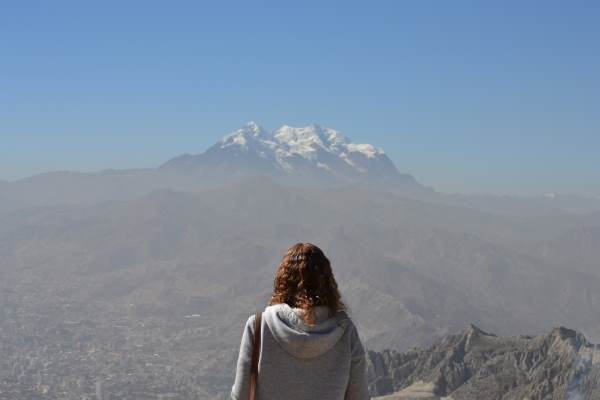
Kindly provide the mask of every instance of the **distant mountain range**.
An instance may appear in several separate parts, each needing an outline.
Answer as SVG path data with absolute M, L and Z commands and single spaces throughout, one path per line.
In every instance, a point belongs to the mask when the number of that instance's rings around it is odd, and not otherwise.
M 338 131 L 315 124 L 304 127 L 296 128 L 285 125 L 272 132 L 268 132 L 254 122 L 250 122 L 238 130 L 225 136 L 202 154 L 194 155 L 185 154 L 172 159 L 162 165 L 159 169 L 183 172 L 198 172 L 238 176 L 258 174 L 262 174 L 276 178 L 284 177 L 306 183 L 359 183 L 397 185 L 404 185 L 416 188 L 422 188 L 411 175 L 401 174 L 382 149 L 369 144 L 355 144 Z
M 600 212 L 600 198 L 552 193 L 530 197 L 506 196 L 483 194 L 449 194 L 437 192 L 416 180 L 413 176 L 398 169 L 382 149 L 370 144 L 356 144 L 338 131 L 315 124 L 297 128 L 285 125 L 269 133 L 255 122 L 250 123 L 227 135 L 202 153 L 178 155 L 155 168 L 111 169 L 86 173 L 71 171 L 51 171 L 9 182 L 0 181 L 0 214 L 28 207 L 85 204 L 116 200 L 130 200 L 160 189 L 194 192 L 235 183 L 247 177 L 265 176 L 279 183 L 294 186 L 359 187 L 389 192 L 420 200 L 496 213 L 521 216 Z
M 418 349 L 403 353 L 391 350 L 380 352 L 370 351 L 368 355 L 370 388 L 372 396 L 383 395 L 380 400 L 444 399 L 465 400 L 543 400 L 547 399 L 588 400 L 600 400 L 600 346 L 589 343 L 581 333 L 562 327 L 556 328 L 546 335 L 534 336 L 500 337 L 485 332 L 472 325 L 459 334 L 445 336 L 427 349 Z

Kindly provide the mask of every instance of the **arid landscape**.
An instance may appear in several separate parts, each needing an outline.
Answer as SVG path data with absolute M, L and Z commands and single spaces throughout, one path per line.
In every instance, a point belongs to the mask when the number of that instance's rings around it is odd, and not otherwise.
M 590 343 L 600 343 L 600 199 L 577 197 L 513 197 L 442 194 L 399 171 L 380 148 L 354 144 L 338 132 L 316 125 L 265 132 L 253 123 L 225 137 L 202 155 L 176 157 L 157 168 L 86 173 L 52 172 L 0 185 L 0 325 L 2 353 L 0 372 L 0 399 L 82 399 L 110 392 L 114 398 L 226 398 L 232 382 L 240 336 L 247 316 L 264 307 L 271 292 L 274 270 L 285 249 L 294 242 L 309 241 L 318 244 L 330 258 L 344 299 L 369 350 L 381 352 L 372 376 L 373 394 L 388 394 L 420 381 L 436 383 L 432 393 L 459 399 L 478 399 L 477 386 L 488 381 L 459 378 L 462 372 L 481 376 L 510 361 L 504 357 L 481 360 L 482 349 L 464 350 L 460 361 L 444 361 L 466 327 L 474 323 L 477 341 L 499 353 L 507 346 L 522 355 L 531 342 L 540 347 L 536 361 L 522 364 L 495 398 L 508 399 L 504 393 L 529 393 L 531 399 L 548 399 L 531 388 L 544 362 L 552 363 L 553 336 L 574 335 L 552 329 L 562 326 L 579 331 L 576 348 L 566 351 L 572 357 Z M 440 386 L 441 364 L 456 371 L 446 389 Z M 541 339 L 495 339 L 479 330 L 503 336 L 540 335 Z M 580 380 L 587 393 L 598 393 L 592 376 Z M 568 371 L 576 370 L 572 360 L 559 356 Z M 571 372 L 560 380 L 575 386 Z M 271 144 L 283 130 L 277 145 Z

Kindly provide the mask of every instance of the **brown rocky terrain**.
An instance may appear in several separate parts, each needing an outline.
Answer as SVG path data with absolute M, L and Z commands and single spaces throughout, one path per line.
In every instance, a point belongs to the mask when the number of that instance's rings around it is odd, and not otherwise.
M 600 398 L 600 346 L 589 343 L 584 336 L 576 331 L 562 327 L 554 328 L 549 334 L 537 336 L 497 337 L 472 325 L 459 334 L 446 336 L 427 349 L 415 349 L 404 353 L 388 350 L 381 352 L 370 351 L 368 355 L 370 387 L 373 396 L 382 395 L 381 399 L 442 399 L 465 400 L 477 399 L 500 400 L 591 400 Z

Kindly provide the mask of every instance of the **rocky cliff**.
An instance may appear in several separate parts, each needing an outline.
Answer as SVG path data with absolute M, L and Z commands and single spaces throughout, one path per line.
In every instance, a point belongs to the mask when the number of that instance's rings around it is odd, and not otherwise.
M 370 389 L 373 396 L 385 396 L 381 399 L 442 399 L 465 400 L 477 399 L 498 400 L 520 399 L 537 400 L 587 400 L 600 399 L 600 346 L 589 343 L 581 333 L 562 327 L 556 328 L 546 335 L 536 336 L 498 337 L 471 325 L 461 333 L 444 337 L 427 349 L 415 349 L 405 353 L 388 350 L 381 352 L 368 351 Z

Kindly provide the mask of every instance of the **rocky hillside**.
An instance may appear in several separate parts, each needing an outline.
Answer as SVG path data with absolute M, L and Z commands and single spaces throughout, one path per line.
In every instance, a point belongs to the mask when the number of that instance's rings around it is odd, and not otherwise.
M 443 399 L 466 400 L 476 399 L 499 400 L 519 399 L 540 400 L 587 400 L 600 399 L 600 346 L 590 344 L 581 333 L 562 327 L 556 328 L 546 335 L 537 336 L 497 337 L 472 325 L 460 334 L 446 336 L 427 349 L 417 349 L 404 353 L 387 350 L 380 352 L 369 351 L 369 374 L 371 394 L 375 396 L 385 395 L 380 399 Z

